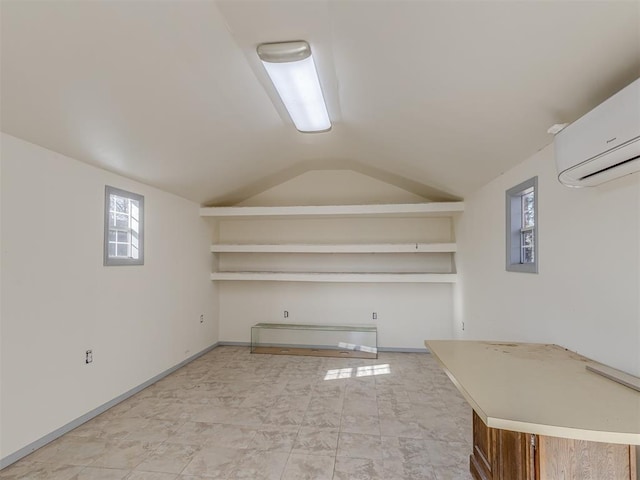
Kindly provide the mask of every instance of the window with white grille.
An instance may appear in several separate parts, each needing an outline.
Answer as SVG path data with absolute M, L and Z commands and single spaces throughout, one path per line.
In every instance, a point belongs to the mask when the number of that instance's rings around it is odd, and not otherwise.
M 538 245 L 537 212 L 537 177 L 534 177 L 506 191 L 506 271 L 538 273 Z
M 104 250 L 104 265 L 144 265 L 144 225 L 143 221 L 144 215 L 144 197 L 140 195 L 115 188 L 110 186 L 105 187 L 105 227 Z

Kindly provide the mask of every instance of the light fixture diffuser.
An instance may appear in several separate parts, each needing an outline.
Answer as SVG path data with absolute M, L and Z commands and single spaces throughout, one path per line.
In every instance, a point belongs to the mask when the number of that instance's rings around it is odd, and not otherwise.
M 257 53 L 274 85 L 292 120 L 298 131 L 307 133 L 327 131 L 331 129 L 331 125 L 309 44 L 303 41 L 272 43 L 258 45 Z

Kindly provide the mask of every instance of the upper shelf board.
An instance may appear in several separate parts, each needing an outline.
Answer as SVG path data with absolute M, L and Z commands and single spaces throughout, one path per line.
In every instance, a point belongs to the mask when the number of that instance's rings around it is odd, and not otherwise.
M 431 202 L 429 203 L 400 204 L 350 205 L 310 206 L 278 206 L 270 207 L 258 206 L 236 207 L 206 207 L 200 208 L 200 216 L 211 217 L 225 217 L 306 216 L 447 216 L 464 211 L 464 202 Z
M 447 253 L 456 251 L 456 243 L 404 243 L 402 244 L 215 244 L 211 245 L 211 252 L 218 253 L 438 253 L 442 252 Z
M 329 282 L 352 283 L 456 283 L 456 273 L 369 273 L 305 272 L 212 272 L 210 278 L 215 281 L 275 281 L 298 282 Z

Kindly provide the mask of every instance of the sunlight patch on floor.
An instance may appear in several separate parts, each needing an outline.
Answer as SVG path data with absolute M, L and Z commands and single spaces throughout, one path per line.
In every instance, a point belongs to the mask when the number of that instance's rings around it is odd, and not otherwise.
M 375 365 L 337 369 L 328 370 L 323 380 L 332 380 L 356 377 L 363 377 L 367 376 L 391 374 L 390 364 L 382 364 L 380 365 Z

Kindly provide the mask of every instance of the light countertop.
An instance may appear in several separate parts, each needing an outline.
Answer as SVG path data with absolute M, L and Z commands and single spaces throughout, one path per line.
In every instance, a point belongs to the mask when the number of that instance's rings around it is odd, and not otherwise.
M 587 370 L 586 364 L 597 364 L 589 359 L 555 345 L 472 341 L 425 341 L 425 345 L 440 363 L 449 377 L 487 426 L 494 428 L 551 436 L 601 442 L 640 445 L 640 393 Z

